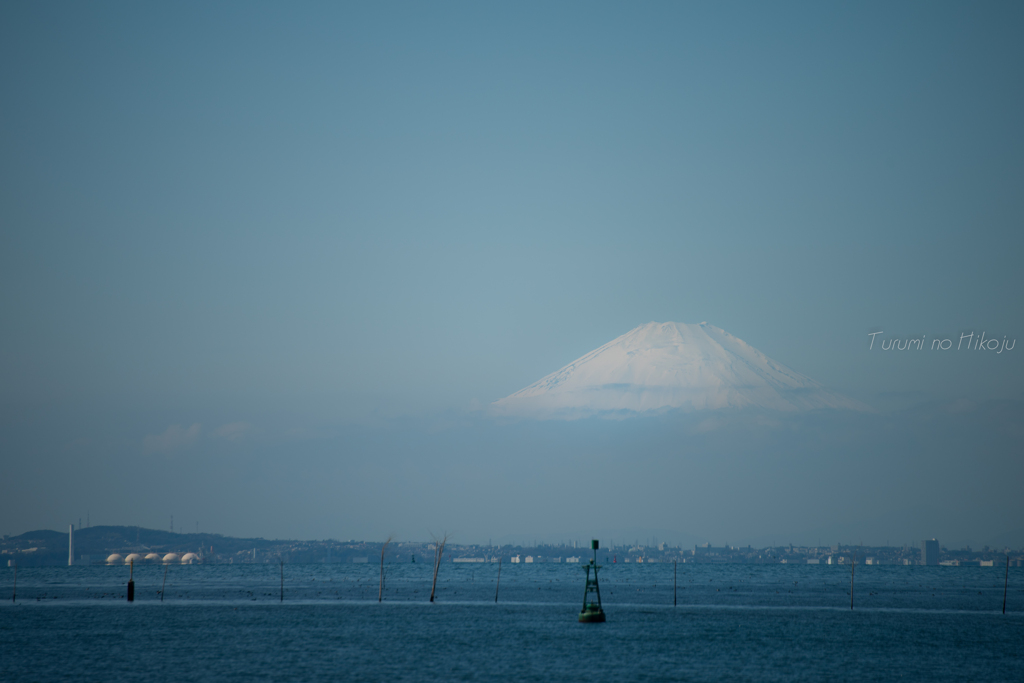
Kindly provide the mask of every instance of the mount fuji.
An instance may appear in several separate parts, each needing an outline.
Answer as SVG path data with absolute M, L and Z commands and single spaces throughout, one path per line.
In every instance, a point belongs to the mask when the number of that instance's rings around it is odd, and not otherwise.
M 867 406 L 825 388 L 813 380 L 773 360 L 738 338 L 705 322 L 694 324 L 652 322 L 636 328 L 530 385 L 491 404 L 492 414 L 543 419 L 575 419 L 595 415 L 619 417 L 672 410 L 688 411 L 753 408 L 791 412 L 824 409 L 871 410 Z

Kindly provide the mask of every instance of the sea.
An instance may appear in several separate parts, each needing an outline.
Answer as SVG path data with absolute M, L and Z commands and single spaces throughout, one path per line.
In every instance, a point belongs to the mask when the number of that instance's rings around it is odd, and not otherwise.
M 126 602 L 129 567 L 92 566 L 19 568 L 15 595 L 14 568 L 0 570 L 5 599 L 0 605 L 0 681 L 829 681 L 1024 681 L 1024 568 L 1010 567 L 1004 615 L 1004 567 L 858 566 L 852 574 L 848 565 L 608 564 L 600 569 L 600 589 L 606 624 L 582 624 L 576 621 L 585 595 L 582 564 L 504 564 L 500 565 L 444 562 L 439 566 L 434 603 L 429 602 L 433 566 L 421 563 L 385 564 L 382 591 L 380 564 L 141 565 L 134 568 L 135 601 Z

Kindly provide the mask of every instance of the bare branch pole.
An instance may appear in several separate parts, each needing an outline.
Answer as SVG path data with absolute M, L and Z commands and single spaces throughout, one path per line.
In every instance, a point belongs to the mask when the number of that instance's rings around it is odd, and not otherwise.
M 441 539 L 434 538 L 435 542 L 435 556 L 433 576 L 432 587 L 430 597 L 430 601 L 432 604 L 435 600 L 436 584 L 439 567 L 441 561 L 448 536 L 446 532 Z
M 380 572 L 380 581 L 378 599 L 379 604 L 382 600 L 382 597 L 384 585 L 384 557 L 386 549 L 393 539 L 393 536 L 389 536 L 385 541 L 381 549 Z

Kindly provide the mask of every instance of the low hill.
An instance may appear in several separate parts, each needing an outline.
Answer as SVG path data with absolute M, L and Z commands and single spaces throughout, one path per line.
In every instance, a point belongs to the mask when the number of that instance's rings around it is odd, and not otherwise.
M 84 555 L 90 563 L 102 562 L 111 553 L 126 555 L 133 552 L 145 554 L 153 552 L 161 554 L 194 552 L 210 558 L 229 559 L 238 556 L 255 557 L 272 553 L 277 556 L 303 543 L 292 541 L 267 540 L 260 538 L 234 538 L 218 534 L 194 533 L 181 534 L 168 531 L 122 526 L 96 526 L 74 531 L 75 561 L 83 561 Z M 13 559 L 21 566 L 67 565 L 68 559 L 68 533 L 49 530 L 37 530 L 0 540 L 0 558 Z

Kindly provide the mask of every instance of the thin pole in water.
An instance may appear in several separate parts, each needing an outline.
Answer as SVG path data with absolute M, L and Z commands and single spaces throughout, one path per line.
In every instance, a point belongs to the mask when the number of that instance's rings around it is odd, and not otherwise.
M 14 584 L 12 596 L 12 603 L 16 601 L 16 593 L 17 571 L 17 565 L 15 562 L 14 569 Z
M 851 588 L 850 592 L 851 594 L 850 609 L 853 610 L 854 606 L 854 580 L 856 561 L 856 550 L 852 554 L 853 556 L 851 568 Z
M 127 602 L 134 602 L 134 589 L 135 587 L 133 578 L 134 558 L 130 563 L 130 576 L 129 581 L 127 587 Z
M 164 600 L 165 589 L 166 583 L 167 573 L 169 569 L 169 563 L 165 563 L 165 573 L 163 579 L 160 595 L 161 595 L 161 602 L 165 601 Z
M 283 587 L 284 583 L 283 568 L 283 557 L 280 561 L 280 600 L 283 604 Z
M 386 549 L 393 538 L 390 535 L 383 544 L 381 551 L 380 574 L 380 579 L 378 599 L 379 604 L 382 600 L 382 597 L 384 585 L 384 579 L 385 575 L 384 568 L 384 558 Z
M 1008 580 L 1009 557 L 1007 554 L 1006 563 L 1006 567 L 1004 581 L 1004 596 L 1002 612 L 1005 616 L 1006 610 L 1006 603 Z
M 495 599 L 495 603 L 499 602 L 498 601 L 498 593 L 500 586 L 500 578 L 501 570 L 502 558 L 499 557 L 499 564 L 497 581 L 496 586 Z
M 677 606 L 677 561 L 673 561 L 673 602 L 674 606 Z

